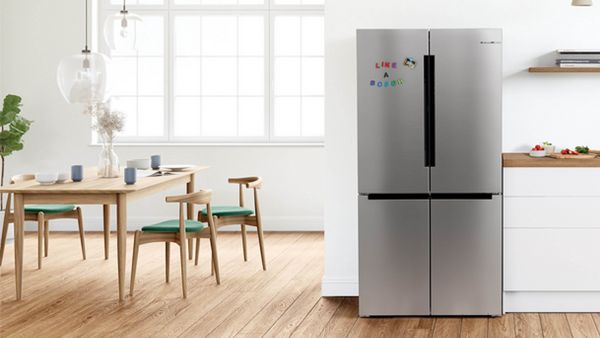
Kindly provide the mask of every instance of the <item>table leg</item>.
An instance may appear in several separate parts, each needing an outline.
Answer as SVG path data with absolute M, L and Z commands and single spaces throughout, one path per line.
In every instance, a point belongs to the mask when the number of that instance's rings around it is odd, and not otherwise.
M 24 203 L 22 194 L 14 194 L 14 238 L 15 236 L 14 244 L 15 266 L 16 297 L 17 301 L 22 299 L 22 288 L 23 266 L 23 258 L 24 218 Z
M 125 283 L 126 252 L 127 210 L 127 205 L 126 194 L 117 194 L 117 240 L 118 262 L 118 270 L 119 292 L 119 300 L 124 301 Z
M 187 183 L 186 188 L 186 192 L 189 194 L 194 192 L 195 190 L 195 174 L 191 174 L 190 177 L 190 181 Z M 187 213 L 187 219 L 190 220 L 194 220 L 194 204 L 192 203 L 188 203 L 186 207 Z M 190 261 L 193 257 L 193 238 L 189 238 L 188 241 L 188 254 Z
M 110 225 L 110 205 L 106 204 L 104 205 L 103 206 L 103 220 L 104 242 L 104 248 L 105 260 L 108 260 L 109 256 L 109 247 Z

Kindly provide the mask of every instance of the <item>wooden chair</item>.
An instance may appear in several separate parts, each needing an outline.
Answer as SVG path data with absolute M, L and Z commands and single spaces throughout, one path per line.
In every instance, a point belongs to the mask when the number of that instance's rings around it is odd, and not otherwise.
M 49 237 L 49 221 L 59 219 L 76 219 L 78 223 L 79 232 L 82 254 L 84 261 L 86 258 L 85 239 L 83 225 L 82 213 L 80 208 L 70 204 L 42 204 L 38 205 L 25 205 L 25 221 L 38 221 L 38 269 L 42 268 L 42 242 L 44 250 L 44 256 L 48 257 Z M 7 200 L 4 217 L 0 247 L 0 264 L 1 266 L 6 243 L 8 227 L 10 223 L 14 223 L 15 216 L 11 209 L 11 194 L 9 194 Z M 17 183 L 36 179 L 33 174 L 14 175 L 11 179 L 11 183 Z
M 262 264 L 263 270 L 266 270 L 266 262 L 261 214 L 258 196 L 258 191 L 262 186 L 263 183 L 261 177 L 246 177 L 242 178 L 229 178 L 227 182 L 239 185 L 239 206 L 213 206 L 212 213 L 215 219 L 215 224 L 217 231 L 221 226 L 240 224 L 241 228 L 244 261 L 247 261 L 247 245 L 246 226 L 253 226 L 257 228 Z M 254 210 L 250 209 L 244 207 L 244 188 L 253 189 L 254 205 Z M 203 222 L 210 218 L 207 209 L 202 209 L 198 215 L 198 219 Z M 199 246 L 197 241 L 196 255 L 198 255 Z
M 208 190 L 179 196 L 170 196 L 166 197 L 166 202 L 170 202 L 179 203 L 179 219 L 166 221 L 152 225 L 144 226 L 141 231 L 135 231 L 130 289 L 130 293 L 133 297 L 136 271 L 139 250 L 139 246 L 143 244 L 155 242 L 165 242 L 166 276 L 166 282 L 169 283 L 170 257 L 170 243 L 173 242 L 180 246 L 180 257 L 182 280 L 183 298 L 187 298 L 187 272 L 186 247 L 188 238 L 196 238 L 198 242 L 200 238 L 210 238 L 212 257 L 212 268 L 214 269 L 217 284 L 220 284 L 220 280 L 218 258 L 216 244 L 216 229 L 214 226 L 214 219 L 212 215 L 211 202 L 211 191 Z M 193 220 L 187 220 L 184 211 L 186 203 L 201 204 L 206 205 L 208 228 L 201 222 Z

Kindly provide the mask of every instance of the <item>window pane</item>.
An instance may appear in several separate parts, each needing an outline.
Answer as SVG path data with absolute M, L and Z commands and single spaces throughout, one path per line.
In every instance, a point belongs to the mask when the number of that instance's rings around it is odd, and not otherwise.
M 112 88 L 111 93 L 114 95 L 136 95 L 137 89 L 137 74 L 136 59 L 128 57 L 113 57 L 110 66 L 110 79 Z
M 239 16 L 239 37 L 238 41 L 239 47 L 239 55 L 246 56 L 264 56 L 264 17 L 260 16 Z
M 322 5 L 324 4 L 324 0 L 274 0 L 275 5 Z
M 203 99 L 202 104 L 202 134 L 205 136 L 235 136 L 237 133 L 237 123 L 236 119 L 237 113 L 237 99 L 234 97 L 217 98 L 213 97 L 208 97 Z
M 302 99 L 302 136 L 324 136 L 324 98 L 320 97 L 310 97 Z
M 300 110 L 301 98 L 296 98 L 283 97 L 275 99 L 274 124 L 274 132 L 275 136 L 300 136 L 301 118 L 301 108 Z
M 201 0 L 175 0 L 174 4 L 175 3 L 177 5 L 196 4 L 200 4 L 202 3 Z
M 239 98 L 239 136 L 264 136 L 264 118 L 265 114 L 264 105 L 264 98 Z
M 238 95 L 264 95 L 264 84 L 265 80 L 264 65 L 264 58 L 260 57 L 255 57 L 253 58 L 241 58 L 238 60 L 239 68 L 239 84 Z
M 140 97 L 138 100 L 138 119 L 139 117 L 138 130 L 139 136 L 162 136 L 164 132 L 164 102 L 162 97 Z
M 128 0 L 127 3 L 129 5 L 161 5 L 164 3 L 163 0 Z M 111 4 L 116 5 L 122 5 L 124 1 L 120 0 L 110 0 Z
M 227 57 L 223 58 L 205 57 L 202 61 L 202 95 L 237 95 L 237 65 L 236 58 Z
M 274 52 L 276 56 L 299 56 L 301 52 L 300 47 L 301 42 L 300 17 L 298 16 L 278 16 L 275 18 L 274 29 Z
M 237 54 L 237 18 L 234 16 L 205 16 L 202 20 L 202 51 L 203 55 L 212 56 L 232 56 Z
M 201 71 L 201 59 L 192 57 L 180 57 L 175 59 L 174 72 L 174 91 L 175 95 L 200 95 Z
M 174 35 L 175 39 L 175 54 L 180 56 L 187 55 L 193 55 L 200 56 L 200 41 L 201 21 L 200 17 L 194 16 L 177 16 L 175 19 L 175 31 Z
M 321 16 L 306 16 L 302 18 L 302 55 L 315 56 L 324 56 L 324 18 Z
M 143 15 L 143 34 L 139 34 L 138 53 L 139 55 L 154 56 L 160 56 L 164 55 L 164 20 L 162 16 L 155 16 Z
M 302 95 L 324 95 L 324 62 L 323 58 L 310 57 L 312 58 L 302 58 Z
M 276 96 L 291 95 L 300 95 L 301 63 L 301 58 L 287 58 L 276 58 L 274 70 L 275 72 L 275 87 L 274 92 Z
M 209 5 L 230 5 L 235 4 L 238 2 L 235 0 L 203 0 L 202 3 L 202 4 Z
M 181 97 L 175 99 L 174 108 L 174 136 L 200 136 L 201 116 L 201 99 L 198 97 Z
M 137 99 L 134 97 L 117 97 L 113 96 L 111 100 L 111 104 L 112 108 L 123 113 L 125 116 L 125 121 L 124 130 L 118 135 L 127 136 L 137 136 Z
M 162 96 L 164 93 L 164 61 L 162 57 L 141 57 L 138 61 L 139 77 L 138 82 L 139 84 L 138 95 L 155 95 Z
M 194 4 L 199 5 L 199 4 L 208 5 L 233 5 L 237 4 L 244 5 L 263 5 L 265 0 L 175 0 L 175 4 L 180 5 L 190 4 Z

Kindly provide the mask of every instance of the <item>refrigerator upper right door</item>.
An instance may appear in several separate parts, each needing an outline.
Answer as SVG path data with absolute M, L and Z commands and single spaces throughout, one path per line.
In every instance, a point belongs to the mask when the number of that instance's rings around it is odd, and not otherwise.
M 429 169 L 425 163 L 424 98 L 424 56 L 428 54 L 428 30 L 371 29 L 357 30 L 358 124 L 358 183 L 359 193 L 428 193 Z
M 434 117 L 434 162 L 431 168 L 431 192 L 436 193 L 470 193 L 475 192 L 496 193 L 501 192 L 502 112 L 502 29 L 435 29 L 430 31 L 430 52 L 434 57 L 435 108 Z

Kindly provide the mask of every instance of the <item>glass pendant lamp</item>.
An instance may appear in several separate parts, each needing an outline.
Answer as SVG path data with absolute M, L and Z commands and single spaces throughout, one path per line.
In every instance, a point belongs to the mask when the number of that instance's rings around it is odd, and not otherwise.
M 138 32 L 140 32 L 143 24 L 143 21 L 141 17 L 128 11 L 126 7 L 126 0 L 124 0 L 122 9 L 117 13 L 108 17 L 104 24 L 104 36 L 107 44 L 111 50 L 117 50 L 124 51 L 137 49 L 138 39 Z
M 107 97 L 107 82 L 108 58 L 104 55 L 100 53 L 93 53 L 88 47 L 88 0 L 86 0 L 85 11 L 85 46 L 81 53 L 69 56 L 62 59 L 58 67 L 57 74 L 57 80 L 60 91 L 67 102 L 74 104 L 78 103 L 92 105 L 106 101 Z

